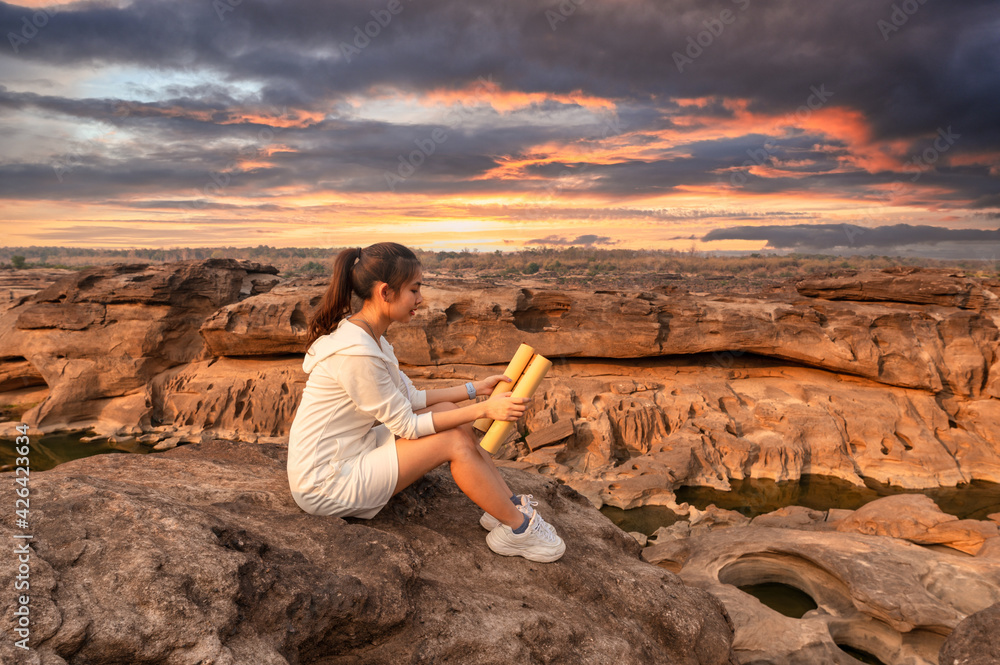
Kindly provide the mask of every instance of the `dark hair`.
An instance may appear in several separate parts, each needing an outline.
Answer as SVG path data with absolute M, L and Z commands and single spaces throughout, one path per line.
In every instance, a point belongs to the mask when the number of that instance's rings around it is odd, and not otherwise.
M 351 294 L 355 294 L 363 301 L 372 297 L 374 286 L 379 281 L 387 283 L 390 291 L 398 296 L 405 284 L 415 278 L 420 268 L 420 261 L 412 251 L 404 246 L 393 242 L 381 242 L 363 249 L 359 247 L 342 250 L 336 258 L 330 283 L 311 319 L 308 330 L 307 345 L 311 345 L 317 338 L 333 331 L 341 319 L 351 314 Z

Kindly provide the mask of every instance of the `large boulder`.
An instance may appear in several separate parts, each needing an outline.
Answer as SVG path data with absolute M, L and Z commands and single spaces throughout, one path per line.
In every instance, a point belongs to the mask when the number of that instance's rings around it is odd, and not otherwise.
M 783 665 L 856 665 L 844 647 L 872 654 L 885 664 L 936 665 L 938 653 L 946 639 L 965 617 L 1000 601 L 1000 570 L 995 560 L 933 550 L 891 537 L 749 525 L 699 531 L 691 528 L 689 537 L 657 539 L 656 544 L 643 550 L 643 558 L 675 572 L 688 584 L 708 590 L 724 602 L 735 627 L 733 648 L 740 663 Z M 776 611 L 743 588 L 766 584 L 790 586 L 809 596 L 817 607 L 796 618 Z
M 50 389 L 44 401 L 24 415 L 24 421 L 43 431 L 92 425 L 103 420 L 105 430 L 150 427 L 147 385 L 158 373 L 173 367 L 211 357 L 199 330 L 204 320 L 224 305 L 264 292 L 277 282 L 275 267 L 233 259 L 210 259 L 166 264 L 117 264 L 71 273 L 24 299 L 0 316 L 0 382 L 22 379 L 38 382 L 39 377 Z M 23 368 L 26 360 L 32 369 Z
M 1000 602 L 969 616 L 958 625 L 941 648 L 939 655 L 939 665 L 995 665 L 1000 662 Z
M 836 524 L 839 532 L 854 532 L 872 535 L 884 535 L 907 540 L 919 544 L 941 544 L 974 555 L 982 548 L 987 539 L 1000 537 L 1000 527 L 994 522 L 969 519 L 961 520 L 954 516 L 944 513 L 930 497 L 918 494 L 902 494 L 880 498 L 867 504 Z
M 614 662 L 717 665 L 730 664 L 732 630 L 722 605 L 711 594 L 685 586 L 675 575 L 639 560 L 640 546 L 569 488 L 532 474 L 503 470 L 512 487 L 539 500 L 538 508 L 568 542 L 565 555 L 553 564 L 497 556 L 487 548 L 478 510 L 441 468 L 399 495 L 372 521 L 307 515 L 292 502 L 287 483 L 284 446 L 216 441 L 148 455 L 102 455 L 73 461 L 31 476 L 30 605 L 32 652 L 18 651 L 10 634 L 0 644 L 0 661 L 5 663 L 170 664 L 254 665 L 360 663 L 603 663 Z M 0 585 L 12 590 L 18 567 L 14 556 L 0 557 Z M 0 538 L 11 544 L 13 531 L 4 521 Z M 11 626 L 15 607 L 8 603 L 4 619 Z M 0 474 L 0 481 L 10 484 L 12 474 Z
M 902 266 L 881 270 L 868 270 L 852 275 L 802 280 L 795 285 L 798 292 L 806 296 L 834 300 L 899 302 L 921 304 L 931 304 L 968 309 L 982 309 L 987 300 L 995 300 L 995 295 L 963 274 L 948 270 Z

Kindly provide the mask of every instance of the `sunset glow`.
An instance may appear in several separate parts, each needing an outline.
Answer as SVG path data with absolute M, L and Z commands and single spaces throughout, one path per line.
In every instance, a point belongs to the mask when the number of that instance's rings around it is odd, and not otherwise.
M 781 227 L 826 224 L 926 226 L 1000 234 L 1000 63 L 992 38 L 1000 28 L 1000 12 L 991 4 L 925 5 L 889 40 L 875 26 L 892 4 L 840 0 L 806 12 L 778 10 L 792 0 L 750 6 L 679 72 L 674 59 L 705 18 L 734 3 L 585 3 L 553 30 L 541 5 L 517 2 L 484 14 L 462 3 L 409 4 L 365 42 L 357 36 L 386 3 L 241 3 L 221 12 L 209 2 L 22 2 L 0 5 L 0 22 L 8 41 L 0 52 L 0 192 L 4 199 L 0 220 L 6 244 L 107 247 L 355 245 L 391 239 L 427 249 L 516 249 L 524 246 L 590 244 L 611 247 L 744 251 L 788 247 L 839 252 L 835 247 L 783 244 Z M 970 247 L 996 253 L 1000 238 L 986 235 Z M 740 228 L 773 227 L 763 239 Z M 897 245 L 925 242 L 913 232 Z

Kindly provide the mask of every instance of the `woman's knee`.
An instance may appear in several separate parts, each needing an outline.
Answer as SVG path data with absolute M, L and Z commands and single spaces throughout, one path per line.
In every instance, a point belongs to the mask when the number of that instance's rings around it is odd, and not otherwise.
M 459 455 L 478 454 L 476 450 L 477 445 L 468 429 L 460 426 L 453 429 L 449 430 L 451 447 L 454 455 Z

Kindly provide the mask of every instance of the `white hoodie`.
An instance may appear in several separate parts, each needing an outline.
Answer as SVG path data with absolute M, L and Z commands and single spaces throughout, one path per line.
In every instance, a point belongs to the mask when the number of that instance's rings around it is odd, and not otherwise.
M 414 439 L 435 433 L 431 412 L 418 415 L 413 412 L 426 407 L 426 391 L 416 390 L 411 381 L 400 370 L 393 348 L 384 337 L 380 338 L 382 349 L 366 331 L 344 318 L 332 333 L 317 338 L 306 352 L 302 369 L 309 375 L 289 433 L 287 471 L 293 499 L 305 510 L 310 503 L 309 496 L 341 465 L 336 462 L 349 460 L 397 438 Z

